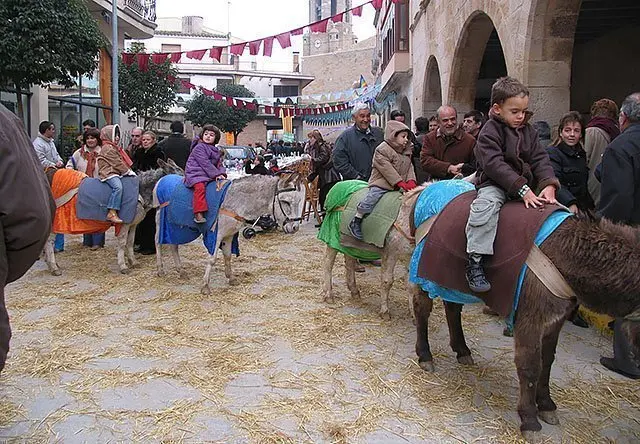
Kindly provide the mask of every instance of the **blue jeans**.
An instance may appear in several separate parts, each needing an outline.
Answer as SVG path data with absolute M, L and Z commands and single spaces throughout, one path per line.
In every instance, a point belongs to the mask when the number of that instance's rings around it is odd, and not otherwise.
M 370 214 L 373 210 L 375 206 L 379 201 L 389 190 L 384 189 L 376 186 L 370 186 L 368 191 L 365 197 L 357 206 L 357 212 L 365 215 Z
M 57 252 L 64 251 L 64 234 L 56 234 L 54 244 L 54 250 Z
M 123 190 L 121 179 L 119 176 L 115 176 L 106 180 L 106 182 L 111 188 L 111 194 L 108 203 L 108 208 L 116 211 L 120 210 L 122 198 Z
M 97 246 L 104 247 L 105 243 L 105 233 L 95 233 L 91 234 L 83 234 L 83 246 L 89 246 L 87 247 Z

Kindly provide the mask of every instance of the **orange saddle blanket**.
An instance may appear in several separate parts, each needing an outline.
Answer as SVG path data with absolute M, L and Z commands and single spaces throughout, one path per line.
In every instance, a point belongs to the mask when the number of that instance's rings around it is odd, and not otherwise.
M 78 198 L 77 193 L 68 198 L 74 189 L 78 189 L 83 179 L 87 177 L 84 173 L 70 169 L 60 169 L 55 172 L 51 185 L 52 194 L 56 202 L 57 207 L 54 219 L 52 231 L 57 234 L 87 234 L 105 232 L 110 228 L 111 223 L 92 220 L 87 220 L 79 219 L 76 214 L 76 203 Z

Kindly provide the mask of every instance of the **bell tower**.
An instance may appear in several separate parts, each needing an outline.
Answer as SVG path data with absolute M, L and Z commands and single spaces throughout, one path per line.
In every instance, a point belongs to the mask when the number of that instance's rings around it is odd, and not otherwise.
M 326 33 L 317 33 L 307 32 L 303 38 L 303 56 L 317 55 L 335 52 L 351 48 L 357 43 L 357 37 L 353 34 L 352 27 L 352 17 L 351 13 L 346 13 L 343 18 L 343 22 L 334 24 L 330 22 Z M 352 0 L 309 0 L 309 22 L 313 23 L 333 16 L 352 7 Z

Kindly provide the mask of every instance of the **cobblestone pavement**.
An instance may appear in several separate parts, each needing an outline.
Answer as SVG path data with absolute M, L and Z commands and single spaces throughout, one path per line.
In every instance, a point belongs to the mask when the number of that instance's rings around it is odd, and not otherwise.
M 407 305 L 402 267 L 398 266 L 391 302 L 391 322 L 378 318 L 378 269 L 369 267 L 358 278 L 363 299 L 355 301 L 348 298 L 341 259 L 336 263 L 336 287 L 341 300 L 334 307 L 322 303 L 320 293 L 323 246 L 316 238 L 312 222 L 295 235 L 265 234 L 241 243 L 242 255 L 233 262 L 239 285 L 228 287 L 219 261 L 212 279 L 214 294 L 207 298 L 198 292 L 205 254 L 199 243 L 181 248 L 189 271 L 184 281 L 173 270 L 164 278 L 155 277 L 155 258 L 142 256 L 140 265 L 129 277 L 117 274 L 113 239 L 104 251 L 83 250 L 78 236 L 68 236 L 66 251 L 58 256 L 65 275 L 52 278 L 41 261 L 20 281 L 7 287 L 7 305 L 12 317 L 13 337 L 7 368 L 0 378 L 0 439 L 12 442 L 253 442 L 268 443 L 311 442 L 509 443 L 518 441 L 517 386 L 511 339 L 503 336 L 500 320 L 482 314 L 479 307 L 466 307 L 462 319 L 477 366 L 462 368 L 449 348 L 442 304 L 436 303 L 430 331 L 437 372 L 428 375 L 417 366 L 414 349 L 415 335 Z M 599 355 L 610 353 L 611 341 L 592 329 L 584 330 L 567 323 L 563 330 L 553 371 L 552 394 L 559 407 L 560 426 L 542 426 L 547 442 L 638 442 L 640 438 L 640 384 L 613 375 L 598 365 Z

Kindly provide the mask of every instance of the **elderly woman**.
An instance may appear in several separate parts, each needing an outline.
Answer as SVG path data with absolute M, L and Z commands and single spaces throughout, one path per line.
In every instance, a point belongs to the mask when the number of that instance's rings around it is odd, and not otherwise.
M 82 146 L 72 154 L 67 163 L 65 168 L 73 169 L 80 171 L 86 174 L 90 177 L 99 178 L 97 162 L 97 159 L 102 143 L 99 130 L 96 128 L 88 128 L 82 135 Z M 105 233 L 100 233 L 87 234 L 83 235 L 83 247 L 89 247 L 92 251 L 104 247 L 105 242 Z
M 340 180 L 340 176 L 333 166 L 332 155 L 332 151 L 330 145 L 324 141 L 322 134 L 318 130 L 314 130 L 307 134 L 309 139 L 308 145 L 309 153 L 311 160 L 310 168 L 311 170 L 310 181 L 314 180 L 317 175 L 318 179 L 319 199 L 320 206 L 323 210 L 327 194 L 332 187 Z
M 133 165 L 134 172 L 141 172 L 158 168 L 157 160 L 160 159 L 166 161 L 166 156 L 162 149 L 158 146 L 156 134 L 150 130 L 143 133 L 141 141 L 142 147 L 136 150 L 134 154 Z M 155 229 L 156 231 L 155 220 L 156 210 L 151 208 L 148 212 L 142 222 L 137 226 L 135 240 L 136 248 L 140 254 L 147 255 L 155 254 Z
M 591 115 L 591 119 L 586 126 L 585 137 L 585 149 L 587 158 L 587 162 L 590 172 L 588 182 L 588 188 L 590 193 L 594 200 L 596 206 L 598 206 L 600 199 L 600 182 L 595 176 L 596 168 L 601 162 L 602 156 L 607 146 L 621 133 L 618 124 L 618 116 L 619 112 L 618 107 L 614 101 L 605 98 L 597 101 L 593 104 L 590 111 Z

